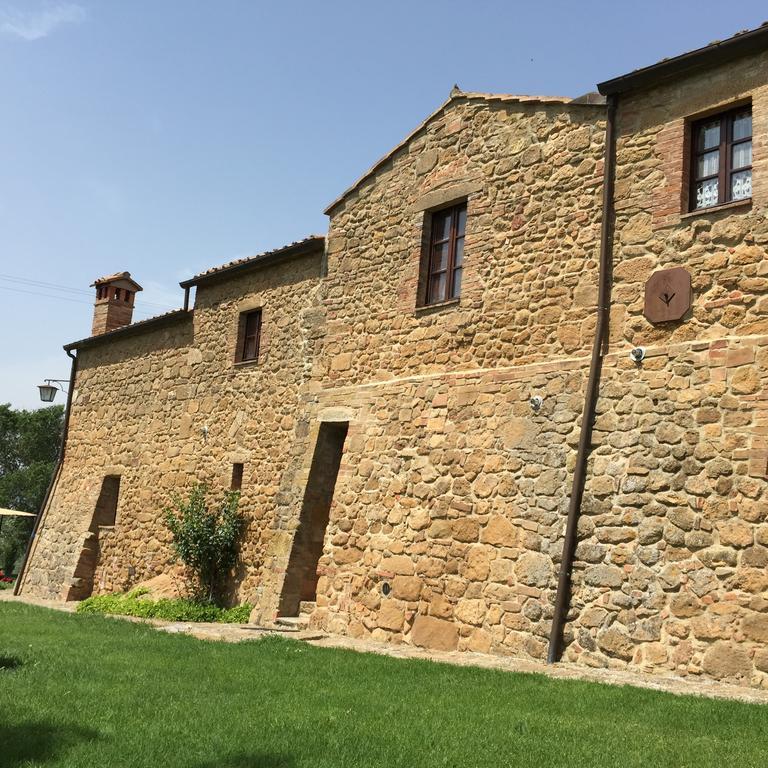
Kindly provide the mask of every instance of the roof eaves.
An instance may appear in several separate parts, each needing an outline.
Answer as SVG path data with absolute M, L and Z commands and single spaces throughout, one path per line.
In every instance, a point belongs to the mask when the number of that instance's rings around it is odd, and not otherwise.
M 116 273 L 99 278 L 89 285 L 92 287 L 97 287 L 106 283 L 110 283 L 120 281 L 124 281 L 133 285 L 138 292 L 144 289 L 131 277 L 131 273 L 127 271 L 122 272 Z
M 228 277 L 235 273 L 265 266 L 276 261 L 300 256 L 324 247 L 325 241 L 325 235 L 312 235 L 303 239 L 275 249 L 252 256 L 232 261 L 220 266 L 211 268 L 188 279 L 178 284 L 185 289 L 218 279 Z
M 598 84 L 598 89 L 601 94 L 608 96 L 642 88 L 656 83 L 703 67 L 721 63 L 752 53 L 768 50 L 768 21 L 757 28 L 740 32 L 725 40 L 712 42 L 708 45 L 659 62 Z
M 146 330 L 153 330 L 160 326 L 181 319 L 192 318 L 193 310 L 176 309 L 169 312 L 127 325 L 105 333 L 92 336 L 64 345 L 64 350 L 69 351 L 94 346 L 104 341 L 108 341 L 117 338 L 122 338 L 141 333 Z
M 455 87 L 447 100 L 431 113 L 399 143 L 378 160 L 351 185 L 327 206 L 324 212 L 328 216 L 350 194 L 358 188 L 391 158 L 414 138 L 452 102 L 462 99 L 521 104 L 548 105 L 565 105 L 572 104 L 573 100 L 567 97 L 533 96 L 514 94 L 493 94 L 477 92 L 464 92 Z

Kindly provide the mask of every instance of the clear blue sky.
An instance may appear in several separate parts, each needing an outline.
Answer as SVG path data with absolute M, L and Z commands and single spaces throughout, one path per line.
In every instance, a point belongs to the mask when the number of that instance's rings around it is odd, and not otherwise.
M 551 0 L 535 3 L 503 1 L 273 2 L 166 0 L 66 0 L 0 0 L 0 147 L 0 401 L 19 407 L 38 407 L 36 386 L 44 377 L 66 378 L 70 364 L 60 345 L 89 335 L 91 312 L 90 281 L 101 275 L 127 268 L 145 288 L 137 317 L 145 317 L 181 303 L 178 281 L 202 269 L 326 230 L 325 206 L 446 98 L 454 82 L 466 90 L 575 96 L 594 89 L 595 83 L 755 26 L 768 18 L 764 0 L 722 4 L 704 0 L 595 1 Z M 50 283 L 72 290 L 60 291 L 23 281 Z

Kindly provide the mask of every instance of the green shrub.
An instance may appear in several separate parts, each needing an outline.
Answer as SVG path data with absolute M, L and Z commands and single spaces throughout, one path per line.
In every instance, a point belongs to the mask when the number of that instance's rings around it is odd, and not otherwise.
M 191 575 L 190 589 L 193 599 L 197 601 L 215 602 L 219 597 L 227 576 L 236 562 L 240 538 L 244 527 L 244 518 L 238 510 L 239 491 L 228 491 L 219 509 L 210 510 L 206 501 L 207 488 L 204 484 L 193 487 L 186 502 L 180 495 L 173 495 L 174 507 L 164 509 L 164 520 L 173 537 L 172 545 L 177 557 L 187 566 Z
M 253 606 L 249 604 L 243 604 L 227 609 L 222 609 L 221 617 L 217 621 L 224 623 L 236 623 L 245 624 L 249 622 L 250 616 Z
M 131 598 L 137 598 L 141 596 L 150 594 L 151 590 L 146 587 L 137 587 L 126 593 L 126 597 Z
M 88 614 L 109 614 L 133 616 L 143 618 L 153 618 L 171 621 L 234 623 L 247 623 L 252 607 L 248 603 L 228 609 L 220 608 L 210 603 L 202 603 L 186 599 L 167 599 L 151 600 L 134 595 L 137 590 L 124 594 L 115 594 L 92 596 L 82 601 L 77 608 L 77 612 Z M 141 595 L 146 594 L 146 590 L 142 590 Z

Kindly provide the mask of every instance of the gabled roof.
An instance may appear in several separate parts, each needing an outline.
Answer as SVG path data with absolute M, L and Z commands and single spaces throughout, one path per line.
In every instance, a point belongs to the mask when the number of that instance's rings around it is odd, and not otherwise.
M 607 96 L 638 89 L 681 74 L 729 61 L 748 54 L 768 50 L 768 21 L 759 27 L 741 31 L 723 41 L 714 41 L 708 45 L 659 62 L 598 84 L 599 92 Z
M 324 212 L 327 216 L 351 193 L 357 189 L 363 182 L 369 178 L 394 155 L 405 146 L 448 106 L 455 101 L 461 100 L 541 105 L 561 104 L 559 105 L 575 104 L 582 106 L 598 106 L 603 108 L 604 103 L 602 99 L 598 101 L 587 98 L 589 94 L 576 100 L 566 97 L 510 94 L 495 94 L 476 92 L 465 92 L 454 86 L 447 100 L 428 116 L 396 146 L 382 157 L 338 197 L 328 205 Z
M 284 246 L 249 257 L 237 259 L 220 266 L 211 268 L 194 276 L 187 280 L 180 282 L 180 286 L 186 289 L 212 280 L 230 276 L 234 272 L 238 272 L 264 266 L 273 262 L 300 256 L 324 248 L 325 240 L 324 235 L 312 235 Z

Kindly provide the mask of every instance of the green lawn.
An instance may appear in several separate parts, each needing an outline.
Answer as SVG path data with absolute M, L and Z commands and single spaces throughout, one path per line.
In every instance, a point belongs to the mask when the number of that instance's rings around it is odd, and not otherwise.
M 558 766 L 761 766 L 768 764 L 768 707 L 669 695 L 656 692 L 445 665 L 309 647 L 296 641 L 269 639 L 232 645 L 161 633 L 143 625 L 97 616 L 64 614 L 18 604 L 0 603 L 0 766 L 145 766 L 149 768 L 308 768 L 352 766 L 401 767 Z

